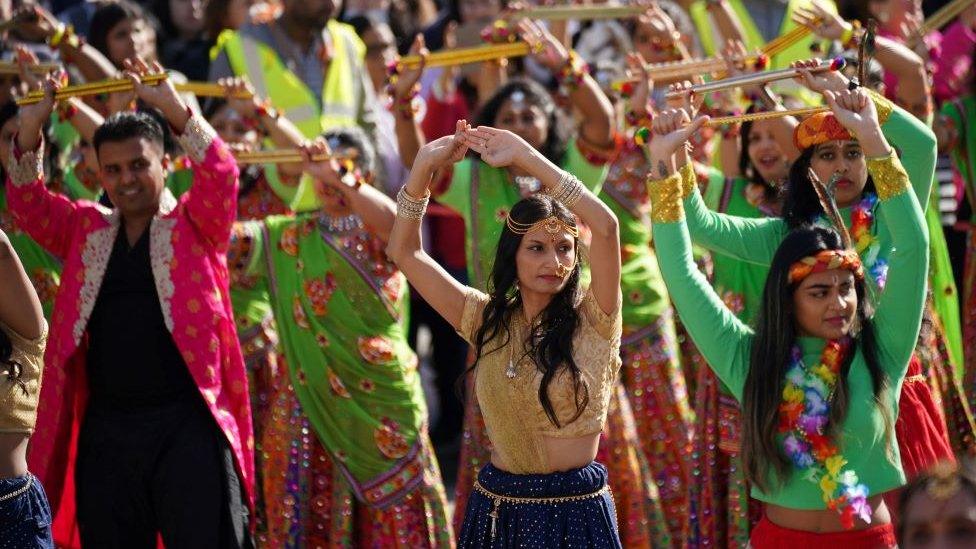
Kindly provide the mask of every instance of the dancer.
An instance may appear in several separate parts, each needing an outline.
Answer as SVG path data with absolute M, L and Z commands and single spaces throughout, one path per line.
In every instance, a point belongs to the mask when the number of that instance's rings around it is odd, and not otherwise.
M 900 549 L 921 549 L 937 547 L 963 548 L 976 546 L 976 477 L 971 463 L 957 464 L 941 463 L 920 475 L 905 487 L 902 493 L 900 511 L 902 518 L 897 529 Z
M 561 170 L 515 133 L 488 127 L 470 128 L 460 120 L 455 134 L 427 143 L 417 155 L 409 181 L 398 196 L 398 213 L 387 251 L 422 296 L 474 346 L 476 359 L 473 369 L 474 385 L 491 442 L 491 462 L 481 469 L 469 500 L 459 538 L 460 547 L 523 546 L 620 547 L 613 504 L 607 485 L 606 467 L 593 461 L 620 363 L 619 350 L 621 329 L 620 262 L 617 217 L 575 177 Z M 423 251 L 419 229 L 433 173 L 461 160 L 469 146 L 493 167 L 512 166 L 538 179 L 545 193 L 519 201 L 509 213 L 498 242 L 487 294 L 456 282 Z M 589 251 L 592 284 L 585 291 L 580 287 L 579 232 L 573 213 L 593 232 Z
M 55 548 L 50 527 L 52 512 L 41 481 L 29 472 L 27 462 L 27 446 L 35 425 L 42 375 L 43 355 L 47 334 L 47 326 L 40 301 L 16 252 L 6 233 L 0 228 L 0 539 L 19 548 L 30 549 Z
M 887 285 L 873 313 L 860 256 L 850 247 L 851 241 L 826 228 L 801 224 L 786 236 L 775 251 L 754 331 L 735 318 L 705 281 L 692 262 L 681 194 L 694 181 L 675 170 L 687 164 L 687 153 L 674 154 L 706 117 L 692 121 L 685 110 L 671 110 L 658 117 L 649 153 L 659 179 L 648 183 L 654 206 L 654 229 L 657 248 L 673 260 L 662 263 L 662 271 L 680 315 L 715 373 L 726 383 L 743 406 L 743 459 L 754 497 L 765 502 L 765 515 L 752 533 L 750 543 L 756 549 L 837 545 L 847 547 L 896 547 L 889 511 L 881 495 L 905 483 L 894 432 L 898 390 L 904 379 L 921 322 L 928 262 L 928 241 L 923 214 L 915 194 L 908 191 L 908 176 L 882 134 L 875 105 L 862 89 L 824 94 L 835 118 L 826 123 L 843 125 L 858 141 L 840 151 L 849 156 L 864 154 L 877 191 L 881 218 L 888 230 L 894 250 L 888 257 Z M 834 171 L 815 161 L 810 171 L 825 179 Z M 847 235 L 836 207 L 827 215 Z M 852 180 L 864 174 L 850 173 Z
M 394 203 L 379 190 L 366 183 L 376 171 L 375 154 L 364 133 L 356 128 L 327 131 L 324 139 L 304 147 L 305 170 L 315 181 L 321 211 L 296 217 L 279 215 L 236 225 L 229 254 L 234 280 L 267 282 L 286 366 L 269 388 L 266 405 L 271 413 L 259 440 L 266 473 L 262 487 L 265 544 L 288 547 L 329 546 L 436 548 L 453 546 L 453 536 L 447 514 L 447 502 L 427 428 L 427 414 L 416 357 L 407 344 L 405 321 L 407 286 L 403 277 L 382 252 L 394 218 Z M 329 151 L 331 146 L 337 153 L 356 155 L 356 165 L 342 167 L 332 162 L 311 162 L 311 156 Z
M 40 159 L 44 151 L 40 130 L 52 113 L 57 82 L 47 79 L 44 100 L 22 108 L 9 166 L 8 203 L 17 224 L 65 265 L 52 323 L 37 427 L 29 458 L 32 470 L 44 481 L 57 512 L 55 534 L 73 535 L 80 528 L 81 543 L 92 546 L 155 547 L 159 534 L 167 546 L 249 547 L 248 515 L 253 499 L 253 442 L 247 380 L 231 312 L 224 256 L 236 211 L 237 167 L 228 149 L 203 119 L 192 116 L 169 80 L 157 86 L 142 85 L 139 78 L 163 72 L 157 63 L 151 69 L 138 59 L 125 65 L 138 97 L 163 113 L 195 165 L 194 186 L 178 203 L 163 187 L 170 161 L 163 153 L 163 129 L 146 114 L 122 113 L 109 118 L 93 137 L 104 187 L 116 210 L 85 201 L 74 203 L 45 189 Z M 66 479 L 74 478 L 75 504 L 61 501 Z

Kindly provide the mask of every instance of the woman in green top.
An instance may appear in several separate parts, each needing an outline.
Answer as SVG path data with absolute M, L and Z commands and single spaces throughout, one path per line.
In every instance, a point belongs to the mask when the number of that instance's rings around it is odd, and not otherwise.
M 290 375 L 271 386 L 266 404 L 272 415 L 255 446 L 261 449 L 265 472 L 277 476 L 262 480 L 265 540 L 287 546 L 451 547 L 453 543 L 443 486 L 427 431 L 427 415 L 416 357 L 406 342 L 405 309 L 407 286 L 402 275 L 384 254 L 385 241 L 394 221 L 394 203 L 381 192 L 362 182 L 369 166 L 361 164 L 352 170 L 325 162 L 310 162 L 306 156 L 305 171 L 319 183 L 317 192 L 323 211 L 296 216 L 270 216 L 264 220 L 237 223 L 230 252 L 237 260 L 230 265 L 236 275 L 246 274 L 267 281 L 281 349 Z M 340 152 L 356 152 L 359 160 L 372 158 L 340 138 Z M 307 156 L 328 151 L 324 140 L 304 148 Z
M 819 144 L 832 144 L 832 124 L 843 124 L 856 138 L 857 153 L 867 156 L 866 171 L 846 174 L 854 181 L 873 177 L 883 219 L 892 243 L 886 292 L 882 293 L 873 316 L 860 257 L 832 230 L 802 223 L 785 237 L 774 252 L 755 330 L 742 323 L 729 311 L 693 265 L 681 194 L 688 181 L 675 168 L 687 164 L 687 154 L 674 155 L 693 131 L 707 120 L 703 117 L 692 122 L 684 110 L 667 111 L 654 122 L 657 137 L 648 149 L 657 180 L 650 183 L 656 244 L 669 260 L 661 268 L 678 311 L 708 362 L 743 406 L 743 451 L 746 473 L 755 497 L 765 502 L 765 517 L 753 531 L 750 544 L 755 548 L 820 546 L 829 542 L 846 547 L 896 547 L 890 514 L 881 495 L 905 483 L 893 427 L 898 398 L 920 327 L 928 262 L 928 241 L 923 214 L 915 194 L 908 191 L 908 176 L 882 134 L 877 111 L 863 90 L 823 93 L 833 113 L 810 138 Z M 821 180 L 830 180 L 835 164 L 818 156 L 808 166 Z

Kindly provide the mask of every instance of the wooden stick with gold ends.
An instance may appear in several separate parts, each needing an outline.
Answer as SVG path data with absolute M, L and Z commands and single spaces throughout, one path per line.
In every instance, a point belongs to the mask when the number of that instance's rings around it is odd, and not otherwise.
M 941 28 L 947 24 L 976 2 L 976 0 L 953 0 L 946 4 L 924 20 L 916 35 L 910 39 L 909 45 L 914 46 L 923 39 L 925 35 Z
M 422 65 L 426 67 L 449 66 L 454 66 L 479 62 L 525 56 L 531 52 L 531 48 L 528 43 L 520 41 L 510 43 L 485 45 L 472 47 L 443 50 L 426 55 L 426 61 L 421 56 L 413 55 L 404 56 L 389 67 L 390 73 L 396 73 L 402 68 L 417 68 Z
M 741 75 L 725 79 L 694 85 L 689 88 L 692 93 L 705 93 L 732 88 L 763 84 L 775 81 L 789 79 L 800 75 L 800 69 L 789 68 L 789 69 L 774 70 Z M 823 60 L 819 66 L 809 69 L 812 74 L 839 70 L 844 67 L 845 61 L 841 56 L 830 60 Z M 687 90 L 668 92 L 666 98 L 675 98 L 684 94 Z
M 248 151 L 234 152 L 235 158 L 239 164 L 270 164 L 301 163 L 304 161 L 300 149 L 274 149 L 270 150 Z M 358 156 L 353 150 L 348 153 L 340 153 L 313 155 L 312 161 L 344 160 L 353 160 Z
M 132 83 L 127 79 L 113 79 L 63 87 L 55 93 L 55 100 L 62 100 L 72 97 L 79 97 L 133 90 Z M 218 84 L 207 82 L 188 82 L 176 84 L 175 87 L 178 92 L 191 93 L 203 97 L 226 97 L 226 90 Z M 43 97 L 43 91 L 36 90 L 17 100 L 17 105 L 24 105 L 39 102 Z M 164 75 L 148 75 L 142 78 L 144 83 L 157 85 L 168 77 Z M 254 96 L 250 93 L 241 91 L 236 97 L 247 99 Z
M 542 20 L 577 20 L 620 19 L 634 17 L 639 15 L 647 10 L 647 6 L 610 4 L 568 6 L 544 6 L 532 7 L 527 9 L 514 11 L 507 15 L 508 18 L 522 18 Z
M 39 75 L 44 75 L 62 68 L 60 64 L 52 62 L 45 62 L 28 65 L 28 69 L 31 73 Z M 11 74 L 19 74 L 20 71 L 18 63 L 9 61 L 2 61 L 0 64 L 0 74 L 8 75 Z

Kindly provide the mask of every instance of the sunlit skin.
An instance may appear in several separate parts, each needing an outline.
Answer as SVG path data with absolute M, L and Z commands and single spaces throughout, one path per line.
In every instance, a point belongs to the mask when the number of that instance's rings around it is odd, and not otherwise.
M 226 143 L 234 145 L 242 145 L 256 148 L 259 143 L 259 137 L 257 131 L 252 127 L 248 126 L 240 115 L 233 109 L 226 105 L 219 109 L 210 119 L 210 123 L 222 140 Z
M 0 161 L 6 172 L 9 159 L 11 140 L 17 132 L 18 126 L 18 122 L 17 117 L 13 117 L 2 125 L 0 128 Z
M 397 54 L 395 38 L 389 26 L 385 24 L 379 24 L 364 33 L 362 39 L 366 47 L 366 53 L 365 60 L 368 73 L 374 89 L 378 92 L 384 89 L 387 78 L 387 66 L 395 60 Z
M 857 141 L 834 140 L 817 146 L 811 159 L 811 167 L 819 179 L 826 185 L 836 173 L 838 176 L 834 193 L 835 200 L 840 208 L 849 207 L 860 199 L 865 187 L 868 176 L 864 153 Z
M 855 321 L 858 299 L 855 287 L 855 277 L 851 271 L 844 269 L 833 269 L 811 274 L 800 282 L 793 294 L 794 316 L 798 332 L 801 336 L 821 338 L 827 340 L 839 339 L 850 334 Z
M 97 152 L 100 165 L 100 174 L 102 186 L 115 207 L 119 209 L 124 219 L 136 223 L 126 223 L 126 227 L 138 227 L 141 221 L 150 220 L 158 211 L 161 196 L 170 162 L 161 145 L 140 137 L 133 137 L 120 141 L 102 143 Z M 129 240 L 132 244 L 138 239 L 139 234 L 129 234 Z
M 118 67 L 122 66 L 123 60 L 137 57 L 148 60 L 156 60 L 156 33 L 148 23 L 141 19 L 125 19 L 116 24 L 108 33 L 106 43 L 110 60 Z
M 946 501 L 935 500 L 923 491 L 911 498 L 903 514 L 904 526 L 904 536 L 899 547 L 903 549 L 959 549 L 976 547 L 976 500 L 970 491 L 961 488 L 953 497 Z
M 555 242 L 543 226 L 524 235 L 516 255 L 516 267 L 520 290 L 524 296 L 528 292 L 550 297 L 560 292 L 565 286 L 569 276 L 568 272 L 561 276 L 559 265 L 569 268 L 574 267 L 576 260 L 576 253 L 574 240 L 571 234 L 564 231 L 556 235 Z
M 789 161 L 775 138 L 770 121 L 761 120 L 753 123 L 747 136 L 745 136 L 748 157 L 751 164 L 761 178 L 769 184 L 778 185 L 788 177 L 789 171 Z

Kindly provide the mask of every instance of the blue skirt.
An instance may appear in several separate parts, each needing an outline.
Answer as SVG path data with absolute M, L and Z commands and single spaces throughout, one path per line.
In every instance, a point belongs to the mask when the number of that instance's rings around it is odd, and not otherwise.
M 565 548 L 621 548 L 618 532 L 615 505 L 608 490 L 597 496 L 573 501 L 528 503 L 501 502 L 497 507 L 494 539 L 492 535 L 493 512 L 496 508 L 494 499 L 476 489 L 471 492 L 459 538 L 459 548 L 556 547 Z M 607 485 L 608 470 L 601 464 L 593 462 L 584 467 L 557 473 L 519 475 L 505 472 L 488 463 L 479 473 L 478 481 L 485 490 L 501 496 L 521 498 L 547 498 L 581 496 L 598 492 Z

